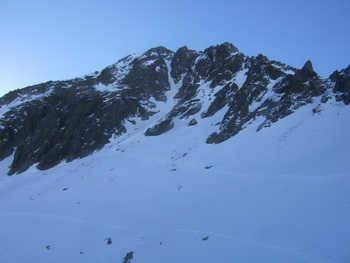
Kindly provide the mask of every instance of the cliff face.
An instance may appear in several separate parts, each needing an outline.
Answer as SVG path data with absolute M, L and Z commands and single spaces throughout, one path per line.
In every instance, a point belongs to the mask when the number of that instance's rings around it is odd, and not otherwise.
M 110 140 L 128 132 L 127 124 L 142 123 L 146 128 L 144 134 L 148 136 L 158 136 L 174 128 L 178 120 L 186 121 L 189 126 L 197 125 L 203 120 L 218 114 L 223 117 L 216 125 L 215 131 L 207 138 L 206 143 L 220 143 L 231 138 L 254 121 L 259 120 L 260 124 L 258 130 L 267 127 L 304 106 L 319 100 L 320 105 L 333 98 L 347 106 L 350 102 L 350 67 L 339 72 L 335 71 L 328 79 L 321 78 L 313 70 L 312 63 L 308 60 L 301 69 L 296 69 L 276 61 L 271 61 L 263 55 L 247 57 L 229 42 L 199 52 L 183 47 L 174 52 L 162 47 L 153 48 L 141 55 L 131 55 L 104 69 L 80 78 L 64 81 L 53 81 L 10 92 L 0 99 L 0 160 L 15 154 L 8 174 L 21 173 L 34 164 L 40 169 L 49 169 L 64 160 L 68 162 L 88 155 L 106 145 Z M 319 111 L 321 107 L 315 107 L 314 112 Z

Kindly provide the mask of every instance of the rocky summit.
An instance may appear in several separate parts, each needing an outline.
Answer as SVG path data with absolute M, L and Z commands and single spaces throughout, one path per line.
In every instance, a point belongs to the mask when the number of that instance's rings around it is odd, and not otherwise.
M 142 54 L 128 56 L 100 71 L 81 77 L 64 81 L 51 81 L 10 92 L 0 99 L 0 161 L 13 154 L 13 160 L 8 171 L 9 175 L 23 172 L 33 165 L 42 170 L 48 169 L 64 161 L 70 162 L 75 159 L 84 157 L 100 149 L 112 140 L 131 133 L 134 127 L 140 127 L 145 136 L 159 136 L 177 127 L 181 121 L 190 127 L 199 125 L 204 121 L 215 116 L 221 120 L 213 125 L 214 129 L 207 137 L 205 143 L 218 144 L 230 139 L 254 122 L 259 121 L 257 131 L 270 126 L 304 106 L 319 101 L 318 105 L 312 110 L 316 113 L 322 110 L 322 104 L 333 99 L 347 107 L 350 102 L 350 67 L 333 73 L 329 78 L 322 78 L 313 70 L 312 62 L 308 61 L 300 70 L 276 61 L 271 60 L 260 54 L 254 57 L 246 56 L 230 43 L 224 43 L 199 52 L 183 47 L 174 52 L 163 47 L 153 48 Z

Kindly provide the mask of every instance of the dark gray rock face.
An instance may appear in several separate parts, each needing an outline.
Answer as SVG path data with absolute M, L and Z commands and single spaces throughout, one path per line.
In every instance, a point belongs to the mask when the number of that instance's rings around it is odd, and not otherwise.
M 331 80 L 335 83 L 334 88 L 334 92 L 338 95 L 336 96 L 338 101 L 343 101 L 346 105 L 350 105 L 350 64 L 347 68 L 340 71 L 335 71 L 330 77 Z
M 146 136 L 157 136 L 162 134 L 170 130 L 174 127 L 174 124 L 172 120 L 170 119 L 165 119 L 153 127 L 148 129 L 147 130 L 145 133 Z
M 181 79 L 182 75 L 186 74 L 190 69 L 194 66 L 195 60 L 198 56 L 198 54 L 196 51 L 190 50 L 185 46 L 177 50 L 172 60 L 171 65 L 172 70 L 171 72 L 171 76 L 174 80 L 175 83 L 178 83 Z
M 69 161 L 84 157 L 101 148 L 114 136 L 118 136 L 126 132 L 124 123 L 127 118 L 138 117 L 142 120 L 146 120 L 155 113 L 152 109 L 154 103 L 148 100 L 152 97 L 157 101 L 166 101 L 165 92 L 169 89 L 168 70 L 164 60 L 171 52 L 163 48 L 157 48 L 149 51 L 142 57 L 130 61 L 126 58 L 121 64 L 128 64 L 127 67 L 131 68 L 126 76 L 117 77 L 122 69 L 118 68 L 118 63 L 103 70 L 95 76 L 88 76 L 68 81 L 50 82 L 11 92 L 0 99 L 1 108 L 18 101 L 19 106 L 10 108 L 0 120 L 0 161 L 15 152 L 14 159 L 9 171 L 9 175 L 23 172 L 33 164 L 37 164 L 37 169 L 49 169 L 64 160 Z M 94 87 L 98 85 L 112 85 L 116 85 L 108 92 L 100 91 Z
M 153 115 L 158 117 L 156 125 L 148 126 L 145 136 L 158 136 L 173 129 L 177 120 L 185 120 L 188 126 L 199 126 L 202 119 L 215 117 L 220 112 L 221 120 L 216 124 L 217 130 L 207 138 L 206 143 L 220 143 L 231 138 L 259 117 L 263 119 L 258 130 L 269 126 L 292 113 L 299 108 L 320 98 L 322 103 L 333 97 L 346 105 L 350 105 L 350 66 L 343 70 L 334 72 L 329 79 L 323 79 L 315 73 L 311 62 L 307 61 L 301 69 L 296 69 L 276 61 L 271 61 L 263 55 L 252 57 L 246 56 L 230 43 L 224 43 L 199 52 L 183 47 L 174 52 L 162 47 L 153 48 L 141 55 L 131 55 L 100 71 L 83 77 L 65 81 L 53 81 L 10 92 L 0 99 L 0 161 L 14 153 L 14 158 L 8 174 L 21 173 L 34 164 L 40 169 L 48 169 L 63 161 L 71 161 L 78 158 L 82 158 L 105 146 L 112 138 L 121 136 L 127 132 L 126 123 L 147 122 Z M 169 103 L 168 111 L 161 111 L 157 105 Z
M 164 94 L 169 89 L 168 74 L 168 69 L 165 60 L 167 57 L 172 55 L 172 52 L 168 50 L 163 47 L 157 47 L 159 48 L 154 48 L 146 52 L 142 57 L 136 58 L 132 61 L 132 67 L 129 73 L 125 76 L 121 82 L 121 84 L 128 87 L 128 91 L 130 96 L 137 96 L 137 94 L 141 92 L 145 95 L 147 99 L 152 95 L 156 100 L 161 101 L 166 101 L 166 98 Z
M 13 109 L 6 113 L 7 120 L 1 123 L 7 128 L 0 131 L 0 133 L 5 132 L 4 137 L 1 133 L 1 138 L 7 137 L 7 140 L 0 141 L 1 149 L 8 149 L 0 154 L 2 158 L 8 156 L 16 148 L 13 162 L 9 174 L 16 172 L 21 172 L 25 170 L 34 163 L 38 163 L 38 169 L 47 169 L 57 164 L 62 160 L 70 161 L 74 159 L 83 157 L 100 148 L 110 141 L 111 135 L 118 135 L 125 131 L 123 124 L 124 119 L 130 116 L 135 116 L 146 117 L 154 113 L 146 111 L 138 100 L 121 94 L 121 98 L 116 98 L 117 94 L 115 94 L 110 102 L 106 103 L 103 95 L 92 88 L 84 88 L 84 90 L 72 88 L 66 89 L 67 88 L 54 87 L 50 96 L 44 97 L 40 100 L 35 100 L 29 103 L 25 103 L 22 107 Z

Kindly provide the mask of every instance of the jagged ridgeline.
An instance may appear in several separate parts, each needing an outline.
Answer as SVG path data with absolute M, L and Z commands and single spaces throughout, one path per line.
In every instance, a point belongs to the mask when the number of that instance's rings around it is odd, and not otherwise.
M 162 47 L 154 48 L 140 55 L 131 55 L 104 69 L 80 78 L 64 81 L 52 81 L 10 92 L 0 99 L 0 160 L 15 154 L 8 174 L 21 173 L 34 164 L 40 169 L 48 169 L 63 161 L 69 161 L 86 156 L 103 147 L 113 138 L 117 138 L 128 132 L 126 126 L 128 122 L 143 122 L 146 126 L 144 134 L 148 136 L 158 136 L 173 129 L 179 121 L 185 121 L 188 126 L 199 126 L 202 120 L 220 114 L 221 121 L 215 125 L 216 130 L 207 137 L 206 143 L 217 144 L 229 139 L 238 133 L 254 121 L 261 120 L 258 131 L 291 114 L 299 108 L 317 100 L 324 104 L 332 97 L 348 106 L 350 102 L 350 66 L 340 72 L 336 71 L 327 79 L 319 76 L 314 72 L 311 62 L 307 61 L 300 70 L 260 55 L 253 57 L 246 56 L 230 43 L 225 43 L 199 52 L 183 47 L 174 52 Z

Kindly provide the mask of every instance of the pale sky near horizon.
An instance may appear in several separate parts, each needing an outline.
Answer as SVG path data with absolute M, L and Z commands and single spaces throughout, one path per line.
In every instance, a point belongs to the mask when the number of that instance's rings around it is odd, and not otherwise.
M 180 0 L 176 1 L 152 0 L 145 1 L 91 0 L 0 0 L 0 97 L 11 90 L 52 80 L 62 80 L 82 76 L 103 68 L 130 54 L 144 52 L 155 46 L 164 46 L 174 51 L 185 45 L 194 50 L 201 51 L 210 46 L 229 41 L 246 55 L 253 56 L 262 53 L 272 60 L 277 60 L 300 69 L 307 60 L 311 60 L 315 70 L 319 75 L 327 77 L 335 70 L 340 70 L 350 65 L 350 0 L 296 0 L 292 1 L 270 0 L 247 0 L 243 1 L 227 0 L 206 1 L 192 0 Z

